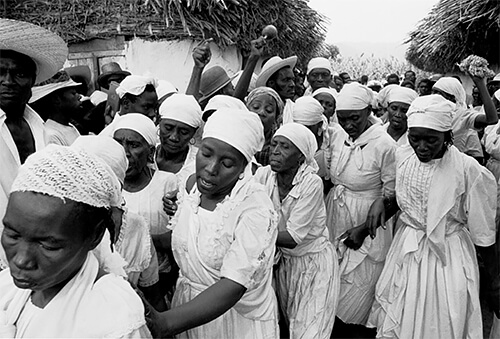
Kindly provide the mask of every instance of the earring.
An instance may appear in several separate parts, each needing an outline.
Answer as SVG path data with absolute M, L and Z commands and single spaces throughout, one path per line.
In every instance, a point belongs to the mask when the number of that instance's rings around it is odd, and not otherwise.
M 242 172 L 239 176 L 239 178 L 238 176 L 239 180 L 242 180 L 245 176 L 244 172 Z

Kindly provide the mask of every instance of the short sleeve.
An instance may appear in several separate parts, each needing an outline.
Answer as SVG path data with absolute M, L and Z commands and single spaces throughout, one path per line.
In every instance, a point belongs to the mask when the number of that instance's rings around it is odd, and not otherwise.
M 395 143 L 393 143 L 385 149 L 381 155 L 380 159 L 381 159 L 380 165 L 381 173 L 381 178 L 383 189 L 383 193 L 384 197 L 390 197 L 395 195 L 396 166 L 396 153 L 397 147 Z
M 314 174 L 309 176 L 300 184 L 303 188 L 295 199 L 297 200 L 292 206 L 292 210 L 286 223 L 286 229 L 290 235 L 297 244 L 301 244 L 309 233 L 314 224 L 314 221 L 317 217 L 319 211 L 324 203 L 323 196 L 323 191 L 321 179 L 316 175 Z
M 472 175 L 471 184 L 468 188 L 468 192 L 466 200 L 466 211 L 468 215 L 467 224 L 473 241 L 476 245 L 486 247 L 495 244 L 496 229 L 495 220 L 497 205 L 497 184 L 492 173 L 478 164 L 473 164 L 474 169 L 472 171 L 478 174 Z M 476 161 L 472 159 L 470 161 Z
M 266 270 L 271 269 L 271 263 L 274 256 L 275 244 L 277 233 L 276 221 L 271 202 L 264 193 L 258 197 L 263 201 L 268 201 L 268 206 L 261 205 L 250 210 L 244 211 L 237 222 L 234 234 L 234 240 L 224 258 L 220 272 L 221 276 L 232 280 L 249 289 L 258 284 L 266 275 Z

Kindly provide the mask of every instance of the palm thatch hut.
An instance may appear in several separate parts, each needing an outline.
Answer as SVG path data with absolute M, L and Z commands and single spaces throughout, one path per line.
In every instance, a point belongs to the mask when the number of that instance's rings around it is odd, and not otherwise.
M 219 47 L 235 46 L 245 54 L 250 48 L 249 42 L 259 36 L 263 27 L 268 24 L 276 25 L 280 37 L 269 44 L 269 53 L 284 56 L 296 54 L 303 63 L 320 51 L 326 32 L 324 17 L 309 7 L 306 0 L 1 0 L 0 9 L 4 17 L 32 22 L 48 28 L 58 33 L 70 44 L 86 41 L 97 38 L 107 38 L 116 36 L 137 37 L 154 40 L 197 39 L 213 38 Z
M 500 0 L 441 0 L 417 26 L 415 30 L 410 33 L 410 38 L 405 42 L 410 44 L 406 56 L 408 61 L 422 70 L 438 73 L 450 73 L 457 70 L 456 64 L 471 54 L 479 55 L 487 59 L 494 69 L 498 69 L 500 62 Z

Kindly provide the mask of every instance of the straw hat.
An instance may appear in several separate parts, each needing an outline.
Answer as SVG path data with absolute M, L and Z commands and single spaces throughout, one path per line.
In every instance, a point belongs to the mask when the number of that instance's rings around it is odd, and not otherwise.
M 119 75 L 123 75 L 124 78 L 130 75 L 131 75 L 131 73 L 127 71 L 122 70 L 121 67 L 118 63 L 114 62 L 112 62 L 102 65 L 101 70 L 101 74 L 98 76 L 97 81 L 100 87 L 107 88 L 107 81 L 110 76 L 115 74 Z
M 62 68 L 68 54 L 68 47 L 62 38 L 46 29 L 26 22 L 0 18 L 0 50 L 12 50 L 30 57 L 35 63 L 37 67 L 37 71 L 35 83 L 39 83 L 48 79 Z
M 62 89 L 72 87 L 76 87 L 82 84 L 80 83 L 74 82 L 65 71 L 60 71 L 51 78 L 37 86 L 32 87 L 32 95 L 28 103 L 31 104 L 56 91 Z
M 214 66 L 206 70 L 202 75 L 200 85 L 200 92 L 202 96 L 199 101 L 201 102 L 205 100 L 232 81 L 234 77 L 229 77 L 225 70 L 220 66 Z
M 489 83 L 498 82 L 500 82 L 500 73 L 499 73 L 495 75 L 493 79 L 489 81 Z
M 257 79 L 255 85 L 257 89 L 257 87 L 266 86 L 267 82 L 271 76 L 282 68 L 288 66 L 293 70 L 296 64 L 297 60 L 297 56 L 293 56 L 283 59 L 278 56 L 274 56 L 267 61 L 264 65 Z

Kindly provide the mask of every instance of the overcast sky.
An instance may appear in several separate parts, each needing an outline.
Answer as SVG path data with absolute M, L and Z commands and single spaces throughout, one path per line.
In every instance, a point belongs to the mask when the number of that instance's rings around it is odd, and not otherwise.
M 347 43 L 370 42 L 393 43 L 402 43 L 407 37 L 409 32 L 414 29 L 418 21 L 426 16 L 434 4 L 440 0 L 310 0 L 309 6 L 327 16 L 330 20 L 326 41 L 332 43 L 347 42 Z

